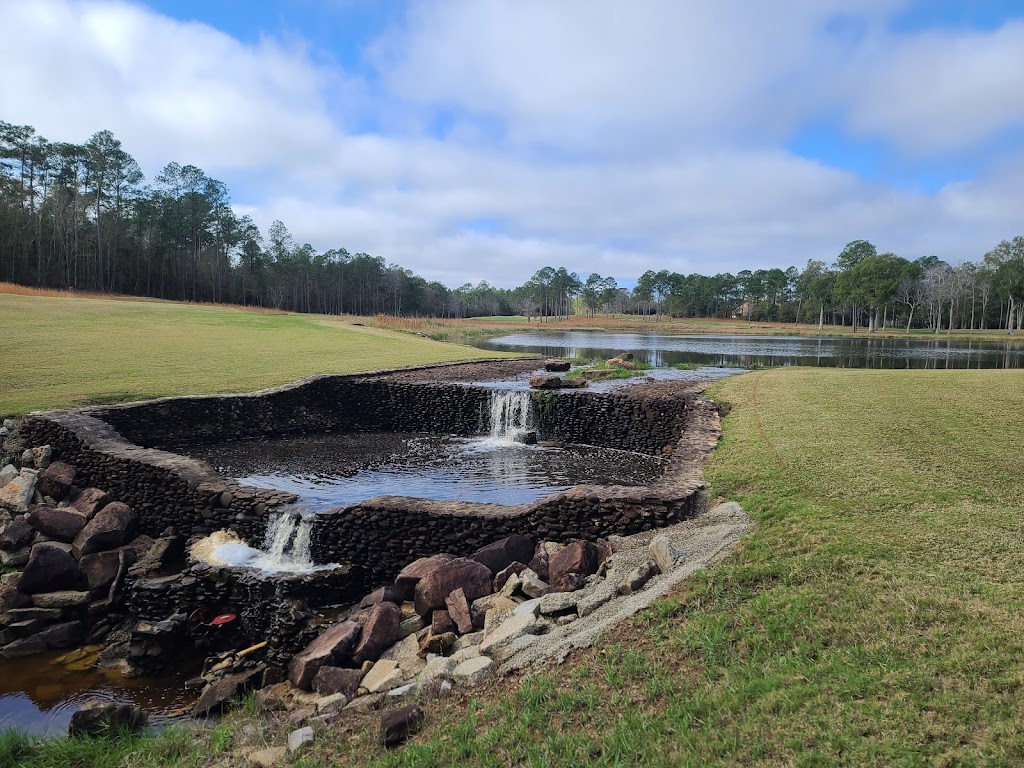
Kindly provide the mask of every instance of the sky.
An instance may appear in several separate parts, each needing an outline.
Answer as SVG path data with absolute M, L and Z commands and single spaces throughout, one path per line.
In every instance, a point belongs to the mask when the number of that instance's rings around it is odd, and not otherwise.
M 998 2 L 938 0 L 156 0 L 0 0 L 5 55 L 0 66 L 0 120 L 33 126 L 47 139 L 82 142 L 101 129 L 112 130 L 151 180 L 167 162 L 190 163 L 228 184 L 235 208 L 265 229 L 280 218 L 300 244 L 370 253 L 452 286 L 483 280 L 502 287 L 517 286 L 546 264 L 615 278 L 627 285 L 647 269 L 709 274 L 834 260 L 846 242 L 859 238 L 911 259 L 933 254 L 952 263 L 979 259 L 1000 240 L 1024 233 L 1024 0 Z

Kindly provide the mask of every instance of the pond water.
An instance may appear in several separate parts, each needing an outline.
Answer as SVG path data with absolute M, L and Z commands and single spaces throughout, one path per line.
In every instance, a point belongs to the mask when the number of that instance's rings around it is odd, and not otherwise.
M 514 504 L 527 503 L 578 484 L 644 485 L 660 476 L 662 459 L 623 451 L 583 446 L 569 446 L 563 449 L 522 445 L 505 438 L 466 438 L 420 434 L 384 433 L 320 434 L 316 435 L 227 442 L 181 450 L 210 464 L 221 474 L 245 484 L 291 492 L 301 497 L 297 505 L 314 512 L 352 504 L 379 495 L 398 495 L 441 500 Z
M 160 677 L 126 677 L 113 669 L 102 670 L 95 667 L 97 647 L 0 661 L 0 730 L 14 728 L 33 735 L 60 735 L 66 733 L 72 714 L 90 699 L 137 704 L 149 713 L 151 725 L 158 726 L 186 717 L 197 695 L 183 688 L 185 681 L 199 672 L 201 665 L 193 660 Z
M 604 359 L 626 351 L 655 366 L 671 366 L 684 363 L 708 366 L 769 367 L 795 365 L 864 368 L 919 369 L 1024 368 L 1024 340 L 991 341 L 917 337 L 901 338 L 842 338 L 783 336 L 686 335 L 588 332 L 559 332 L 537 331 L 512 334 L 478 342 L 477 347 L 491 350 L 535 353 L 555 357 Z

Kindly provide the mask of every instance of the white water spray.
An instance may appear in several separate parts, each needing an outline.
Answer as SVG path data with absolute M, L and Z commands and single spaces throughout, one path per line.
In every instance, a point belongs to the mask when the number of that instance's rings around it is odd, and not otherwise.
M 248 545 L 232 531 L 218 531 L 193 545 L 191 552 L 193 559 L 218 565 L 256 568 L 268 572 L 302 572 L 334 567 L 333 565 L 315 566 L 311 555 L 312 516 L 289 513 L 281 513 L 270 519 L 265 536 L 263 549 L 257 549 Z
M 529 392 L 521 391 L 495 390 L 490 393 L 490 438 L 497 442 L 509 442 L 532 428 L 533 406 L 532 400 Z
M 313 566 L 310 543 L 312 531 L 312 517 L 283 513 L 276 516 L 269 521 L 265 537 L 264 548 L 267 554 L 266 560 L 269 567 L 280 570 L 292 570 L 309 568 Z

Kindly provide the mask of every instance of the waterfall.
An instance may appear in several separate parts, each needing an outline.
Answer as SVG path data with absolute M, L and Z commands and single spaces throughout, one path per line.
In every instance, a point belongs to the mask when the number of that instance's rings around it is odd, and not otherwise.
M 490 421 L 489 426 L 491 439 L 497 441 L 509 441 L 530 430 L 533 412 L 533 403 L 529 392 L 521 391 L 493 390 L 490 395 Z
M 292 513 L 280 513 L 269 521 L 265 537 L 264 546 L 268 566 L 281 570 L 312 567 L 313 563 L 311 552 L 312 517 L 299 515 Z

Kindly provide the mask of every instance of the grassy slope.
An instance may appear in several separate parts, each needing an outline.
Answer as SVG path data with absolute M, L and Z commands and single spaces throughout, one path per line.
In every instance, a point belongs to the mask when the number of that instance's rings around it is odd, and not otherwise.
M 220 307 L 154 302 L 0 295 L 0 415 L 8 416 L 38 409 L 170 395 L 248 391 L 278 385 L 317 373 L 345 373 L 391 367 L 446 362 L 499 355 L 373 328 L 356 327 L 343 320 L 317 315 L 265 314 Z

